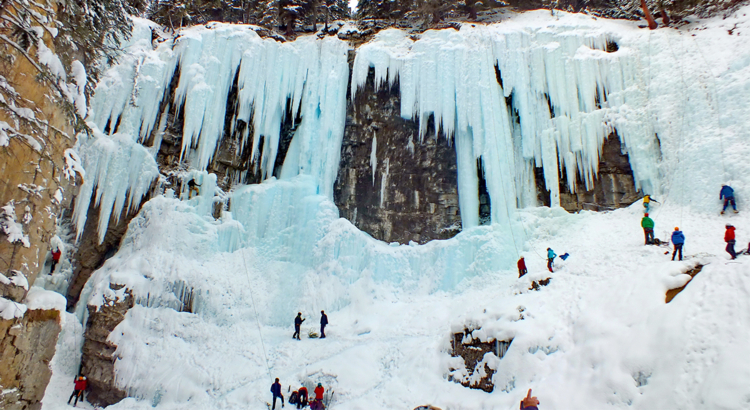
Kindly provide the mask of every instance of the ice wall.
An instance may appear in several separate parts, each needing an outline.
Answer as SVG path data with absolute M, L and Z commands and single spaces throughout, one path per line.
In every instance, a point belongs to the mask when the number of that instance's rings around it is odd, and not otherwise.
M 281 175 L 289 177 L 299 174 L 312 175 L 318 191 L 330 197 L 338 166 L 339 153 L 344 127 L 348 73 L 347 44 L 334 38 L 318 39 L 311 36 L 284 43 L 259 37 L 250 26 L 212 24 L 183 31 L 173 39 L 158 44 L 151 41 L 152 23 L 136 19 L 134 32 L 122 61 L 107 72 L 97 87 L 88 120 L 96 138 L 82 138 L 79 150 L 90 153 L 83 158 L 86 169 L 123 167 L 123 162 L 116 163 L 108 156 L 97 156 L 101 138 L 120 141 L 125 144 L 146 144 L 151 163 L 158 153 L 169 107 L 176 107 L 184 116 L 181 158 L 189 169 L 206 170 L 224 134 L 228 93 L 237 74 L 239 108 L 231 123 L 232 131 L 240 121 L 252 124 L 243 135 L 243 146 L 249 141 L 248 129 L 252 129 L 252 157 L 264 159 L 261 168 L 263 177 L 271 175 L 276 158 L 282 121 L 289 101 L 293 115 L 302 117 L 288 152 Z M 119 215 L 125 202 L 118 197 L 130 188 L 130 203 L 138 203 L 146 191 L 142 185 L 159 175 L 135 166 L 122 169 L 117 181 L 107 180 L 112 174 L 93 172 L 85 190 L 76 203 L 78 233 L 82 232 L 91 191 L 104 205 L 100 212 L 100 238 L 104 233 L 111 213 Z M 175 73 L 179 73 L 173 100 L 166 101 Z
M 600 29 L 577 26 L 539 27 L 498 24 L 490 26 L 463 25 L 459 31 L 445 30 L 425 32 L 416 42 L 407 33 L 393 29 L 378 33 L 375 40 L 359 48 L 352 75 L 352 95 L 365 84 L 370 67 L 374 68 L 376 84 L 387 87 L 399 79 L 402 117 L 421 120 L 421 138 L 425 137 L 429 115 L 434 114 L 437 130 L 441 128 L 448 137 L 454 134 L 458 151 L 461 209 L 476 210 L 476 160 L 481 158 L 493 206 L 493 221 L 503 222 L 516 207 L 536 205 L 534 179 L 529 177 L 533 167 L 543 167 L 546 186 L 550 189 L 552 206 L 559 205 L 559 171 L 567 176 L 568 186 L 574 192 L 579 174 L 586 187 L 592 187 L 597 173 L 602 143 L 612 131 L 617 131 L 625 148 L 629 151 L 637 188 L 653 193 L 658 186 L 659 176 L 652 160 L 660 154 L 645 112 L 628 110 L 630 106 L 644 105 L 646 92 L 638 65 L 638 51 L 622 47 L 612 54 L 605 51 L 612 35 Z M 463 215 L 464 228 L 478 224 L 474 215 Z
M 478 225 L 476 159 L 480 160 L 493 206 L 492 222 L 506 225 L 517 208 L 536 205 L 534 167 L 542 167 L 553 206 L 559 203 L 559 175 L 564 175 L 572 192 L 577 178 L 590 187 L 596 177 L 602 141 L 615 131 L 630 159 L 637 188 L 657 196 L 668 196 L 679 203 L 710 209 L 709 193 L 683 188 L 697 179 L 707 191 L 727 182 L 743 187 L 742 172 L 725 164 L 724 158 L 742 156 L 738 139 L 742 134 L 742 114 L 749 103 L 741 85 L 743 67 L 723 62 L 714 68 L 705 57 L 711 41 L 700 43 L 677 30 L 644 31 L 625 23 L 597 21 L 582 15 L 567 15 L 561 19 L 543 18 L 532 12 L 492 25 L 463 25 L 460 30 L 425 31 L 417 40 L 398 30 L 385 30 L 357 50 L 350 86 L 353 95 L 365 83 L 370 67 L 374 68 L 378 87 L 400 80 L 401 116 L 422 120 L 433 114 L 438 127 L 455 140 L 458 157 L 459 197 L 464 229 Z M 137 19 L 134 35 L 121 62 L 106 73 L 92 100 L 89 121 L 112 138 L 146 144 L 152 158 L 157 154 L 170 107 L 179 107 L 185 118 L 181 151 L 186 169 L 205 170 L 225 132 L 235 132 L 241 122 L 253 124 L 243 130 L 241 148 L 250 151 L 264 177 L 271 175 L 277 154 L 281 122 L 288 107 L 302 118 L 289 147 L 280 176 L 285 181 L 300 174 L 310 175 L 316 192 L 330 198 L 338 164 L 344 125 L 348 71 L 347 44 L 334 38 L 318 39 L 310 35 L 285 43 L 260 38 L 250 27 L 215 24 L 183 30 L 175 39 L 151 44 L 151 23 Z M 129 203 L 139 202 L 146 179 L 156 175 L 147 167 L 136 171 L 141 179 L 122 172 L 120 182 L 88 181 L 88 189 L 113 210 L 102 210 L 103 229 L 110 214 L 118 215 L 126 201 L 113 199 L 129 189 Z M 227 95 L 235 77 L 238 85 L 238 109 L 224 131 Z M 92 139 L 85 139 L 80 150 L 89 152 L 86 167 L 100 167 Z M 175 98 L 166 102 L 175 72 Z M 82 210 L 76 219 L 80 233 L 86 218 Z M 82 194 L 78 200 L 82 206 L 89 200 Z M 421 139 L 428 126 L 423 120 Z

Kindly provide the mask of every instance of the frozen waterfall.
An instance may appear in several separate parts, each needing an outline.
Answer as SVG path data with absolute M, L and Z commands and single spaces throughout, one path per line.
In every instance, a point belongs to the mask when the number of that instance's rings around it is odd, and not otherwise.
M 385 30 L 357 50 L 351 81 L 352 97 L 365 82 L 371 66 L 375 71 L 376 86 L 388 86 L 399 79 L 402 117 L 420 120 L 423 139 L 429 116 L 434 113 L 436 129 L 454 140 L 458 155 L 459 193 L 464 229 L 479 225 L 474 210 L 478 208 L 476 161 L 481 161 L 493 206 L 492 221 L 506 225 L 516 208 L 536 205 L 534 167 L 542 167 L 552 206 L 559 205 L 559 172 L 564 174 L 573 193 L 578 178 L 589 188 L 596 177 L 602 142 L 615 131 L 630 156 L 637 189 L 659 195 L 658 144 L 645 106 L 647 89 L 638 50 L 621 45 L 616 52 L 607 52 L 607 44 L 618 40 L 599 27 L 521 27 L 503 24 L 426 32 L 416 41 L 400 30 Z M 94 129 L 123 144 L 142 143 L 155 158 L 170 107 L 178 107 L 184 117 L 181 154 L 188 168 L 205 170 L 225 134 L 241 133 L 240 149 L 249 151 L 264 178 L 271 175 L 278 152 L 281 123 L 289 106 L 293 118 L 302 118 L 286 155 L 280 177 L 287 180 L 297 175 L 310 175 L 317 192 L 331 199 L 338 165 L 345 120 L 349 70 L 346 43 L 333 38 L 319 40 L 310 36 L 286 43 L 261 38 L 248 27 L 216 24 L 185 30 L 177 38 L 152 46 L 149 23 L 140 21 L 123 62 L 111 69 L 97 87 L 89 119 Z M 126 158 L 101 157 L 103 151 L 93 142 L 80 144 L 86 166 L 98 179 L 88 182 L 80 195 L 76 224 L 80 233 L 86 220 L 83 206 L 94 191 L 101 205 L 101 236 L 112 213 L 118 217 L 124 205 L 124 192 L 131 192 L 129 203 L 138 202 L 157 175 L 150 160 L 127 160 L 129 172 L 115 178 L 112 173 L 95 170 L 122 167 Z M 237 80 L 237 108 L 225 131 L 228 94 L 233 82 Z M 168 101 L 170 86 L 175 87 L 173 100 Z

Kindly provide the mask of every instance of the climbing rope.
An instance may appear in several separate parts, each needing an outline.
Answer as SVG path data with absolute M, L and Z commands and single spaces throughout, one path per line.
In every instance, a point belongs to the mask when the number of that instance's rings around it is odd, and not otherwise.
M 267 372 L 270 379 L 273 380 L 273 378 L 271 374 L 270 367 L 262 334 L 258 313 L 254 299 L 252 288 L 252 284 L 249 277 L 249 270 L 248 270 L 244 253 L 244 249 L 240 249 L 242 256 L 246 277 L 248 284 L 248 288 L 250 293 L 252 306 L 254 311 L 255 317 L 264 357 L 267 369 Z
M 516 256 L 520 258 L 520 253 L 517 246 L 513 231 L 509 210 L 506 201 L 506 212 L 508 220 L 509 225 L 511 230 L 511 234 L 516 248 Z M 526 231 L 525 223 L 519 218 L 518 218 L 524 232 L 524 236 L 528 241 L 529 235 L 527 229 Z M 519 192 L 516 182 L 515 176 L 512 180 L 513 185 L 513 189 L 516 194 Z M 507 164 L 511 164 L 509 152 L 511 150 L 504 150 L 506 157 Z M 540 256 L 532 246 L 532 251 L 541 259 L 547 259 Z M 502 174 L 500 172 L 501 184 L 505 185 L 504 184 Z M 516 216 L 518 216 L 518 212 L 515 212 Z
M 505 204 L 504 205 L 508 222 L 509 228 L 513 242 L 516 253 L 516 258 L 520 258 L 520 255 L 512 224 L 509 208 L 508 198 L 504 188 L 505 186 L 503 177 L 502 172 L 498 172 L 500 177 L 501 186 L 503 187 L 502 191 Z

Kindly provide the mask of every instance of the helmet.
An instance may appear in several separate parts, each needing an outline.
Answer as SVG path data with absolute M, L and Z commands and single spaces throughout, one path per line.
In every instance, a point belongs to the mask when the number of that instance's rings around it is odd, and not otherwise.
M 322 387 L 322 383 L 318 383 L 317 387 L 318 385 L 318 387 Z
M 650 215 L 647 213 L 645 213 L 645 217 L 648 217 Z
M 679 228 L 677 227 L 674 228 L 675 231 L 679 231 Z
M 728 223 L 726 224 L 726 228 L 728 228 L 732 227 L 734 226 Z

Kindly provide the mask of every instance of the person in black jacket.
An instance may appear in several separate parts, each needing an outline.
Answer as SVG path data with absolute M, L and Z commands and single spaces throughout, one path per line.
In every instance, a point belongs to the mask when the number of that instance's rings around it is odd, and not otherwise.
M 325 338 L 326 336 L 324 331 L 325 327 L 328 323 L 327 315 L 325 314 L 323 310 L 321 310 L 321 314 L 320 325 L 321 325 L 320 329 L 321 333 L 321 337 L 319 338 Z
M 270 391 L 271 391 L 273 395 L 272 410 L 276 409 L 275 408 L 276 399 L 279 398 L 281 399 L 281 406 L 283 409 L 284 405 L 284 398 L 281 392 L 281 385 L 279 381 L 279 378 L 276 378 L 274 383 L 272 385 Z
M 300 330 L 301 324 L 306 320 L 301 317 L 301 312 L 298 312 L 298 314 L 295 319 L 294 324 L 295 328 L 295 332 L 292 338 L 296 338 L 297 340 L 301 340 L 299 336 L 300 334 Z

